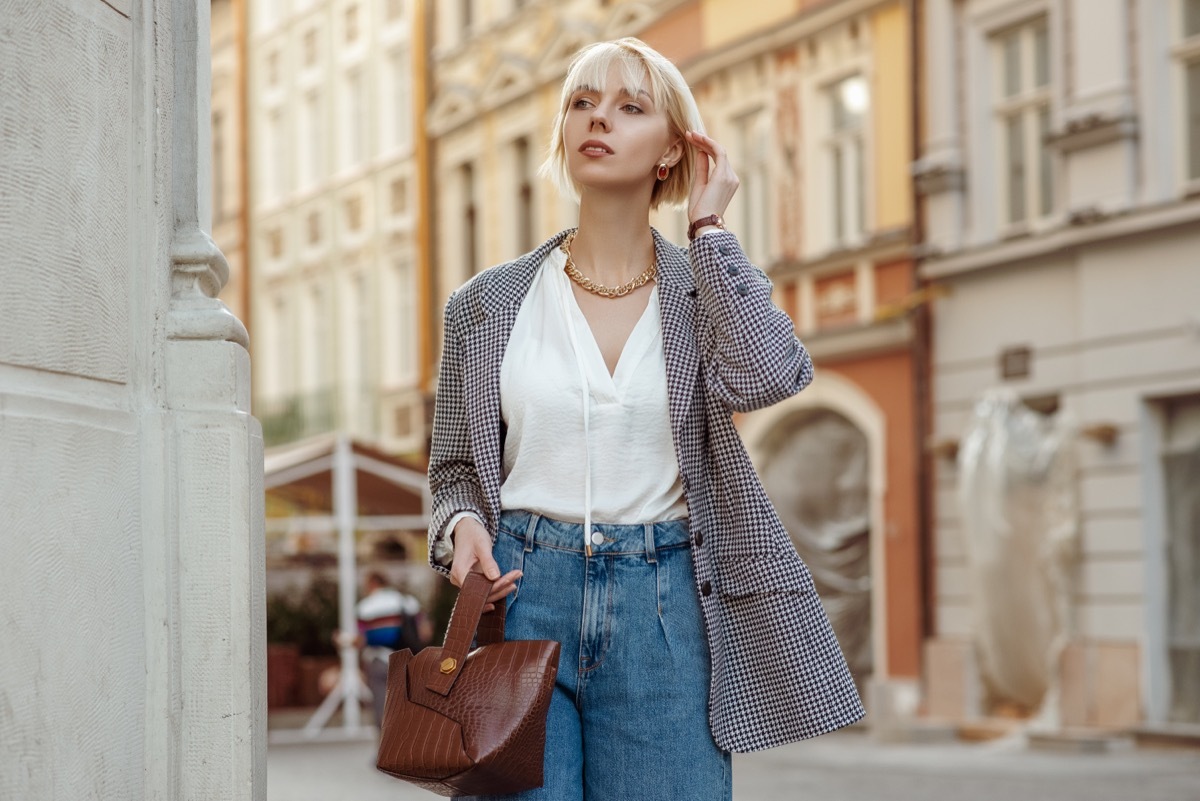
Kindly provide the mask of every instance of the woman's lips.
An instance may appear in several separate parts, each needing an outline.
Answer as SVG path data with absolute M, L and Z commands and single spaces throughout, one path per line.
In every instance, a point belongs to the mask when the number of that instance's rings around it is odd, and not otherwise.
M 608 146 L 601 142 L 590 140 L 581 145 L 578 151 L 589 157 L 596 157 L 612 155 L 612 151 Z

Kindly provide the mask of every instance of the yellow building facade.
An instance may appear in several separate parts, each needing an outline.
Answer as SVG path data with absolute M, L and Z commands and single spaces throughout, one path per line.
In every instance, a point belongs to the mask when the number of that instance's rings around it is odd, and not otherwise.
M 437 306 L 474 273 L 528 251 L 577 219 L 577 207 L 535 174 L 546 153 L 563 77 L 573 53 L 588 43 L 631 35 L 641 38 L 676 62 L 692 86 L 708 132 L 725 146 L 742 183 L 725 217 L 753 262 L 765 269 L 775 285 L 777 304 L 792 316 L 817 365 L 817 381 L 793 400 L 739 420 L 748 448 L 783 519 L 815 573 L 859 682 L 881 721 L 915 715 L 919 707 L 920 658 L 925 616 L 921 458 L 921 306 L 913 265 L 911 26 L 907 3 L 897 0 L 749 3 L 726 0 L 644 3 L 565 2 L 439 4 L 434 24 L 428 130 L 431 146 Z M 686 243 L 686 215 L 662 210 L 651 222 L 672 241 Z M 820 550 L 822 542 L 840 542 L 840 555 Z

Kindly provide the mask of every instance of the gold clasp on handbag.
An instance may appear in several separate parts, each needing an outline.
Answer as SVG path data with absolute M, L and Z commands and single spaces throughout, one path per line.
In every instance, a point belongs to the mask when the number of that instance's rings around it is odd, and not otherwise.
M 457 663 L 455 659 L 451 657 L 446 657 L 440 664 L 440 672 L 443 674 L 448 674 L 453 672 L 457 668 Z

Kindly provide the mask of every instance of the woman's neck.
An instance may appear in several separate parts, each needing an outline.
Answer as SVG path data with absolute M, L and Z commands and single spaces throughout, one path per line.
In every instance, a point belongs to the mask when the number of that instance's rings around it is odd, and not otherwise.
M 578 232 L 571 246 L 572 258 L 579 269 L 594 280 L 609 286 L 626 283 L 642 273 L 655 259 L 654 242 L 648 220 L 649 210 L 647 202 L 632 202 L 628 193 L 600 196 L 595 193 L 587 193 L 581 200 Z

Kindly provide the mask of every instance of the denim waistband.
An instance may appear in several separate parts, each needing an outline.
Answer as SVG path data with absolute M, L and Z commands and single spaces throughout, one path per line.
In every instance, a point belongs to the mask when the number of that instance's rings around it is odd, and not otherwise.
M 644 555 L 652 561 L 657 550 L 689 545 L 690 540 L 689 527 L 687 518 L 665 521 L 633 524 L 592 523 L 592 533 L 599 532 L 602 536 L 596 539 L 590 537 L 585 541 L 584 524 L 560 521 L 525 510 L 504 510 L 501 515 L 500 528 L 502 533 L 524 540 L 526 550 L 532 550 L 535 545 L 585 553 L 585 543 L 590 545 L 592 556 Z

